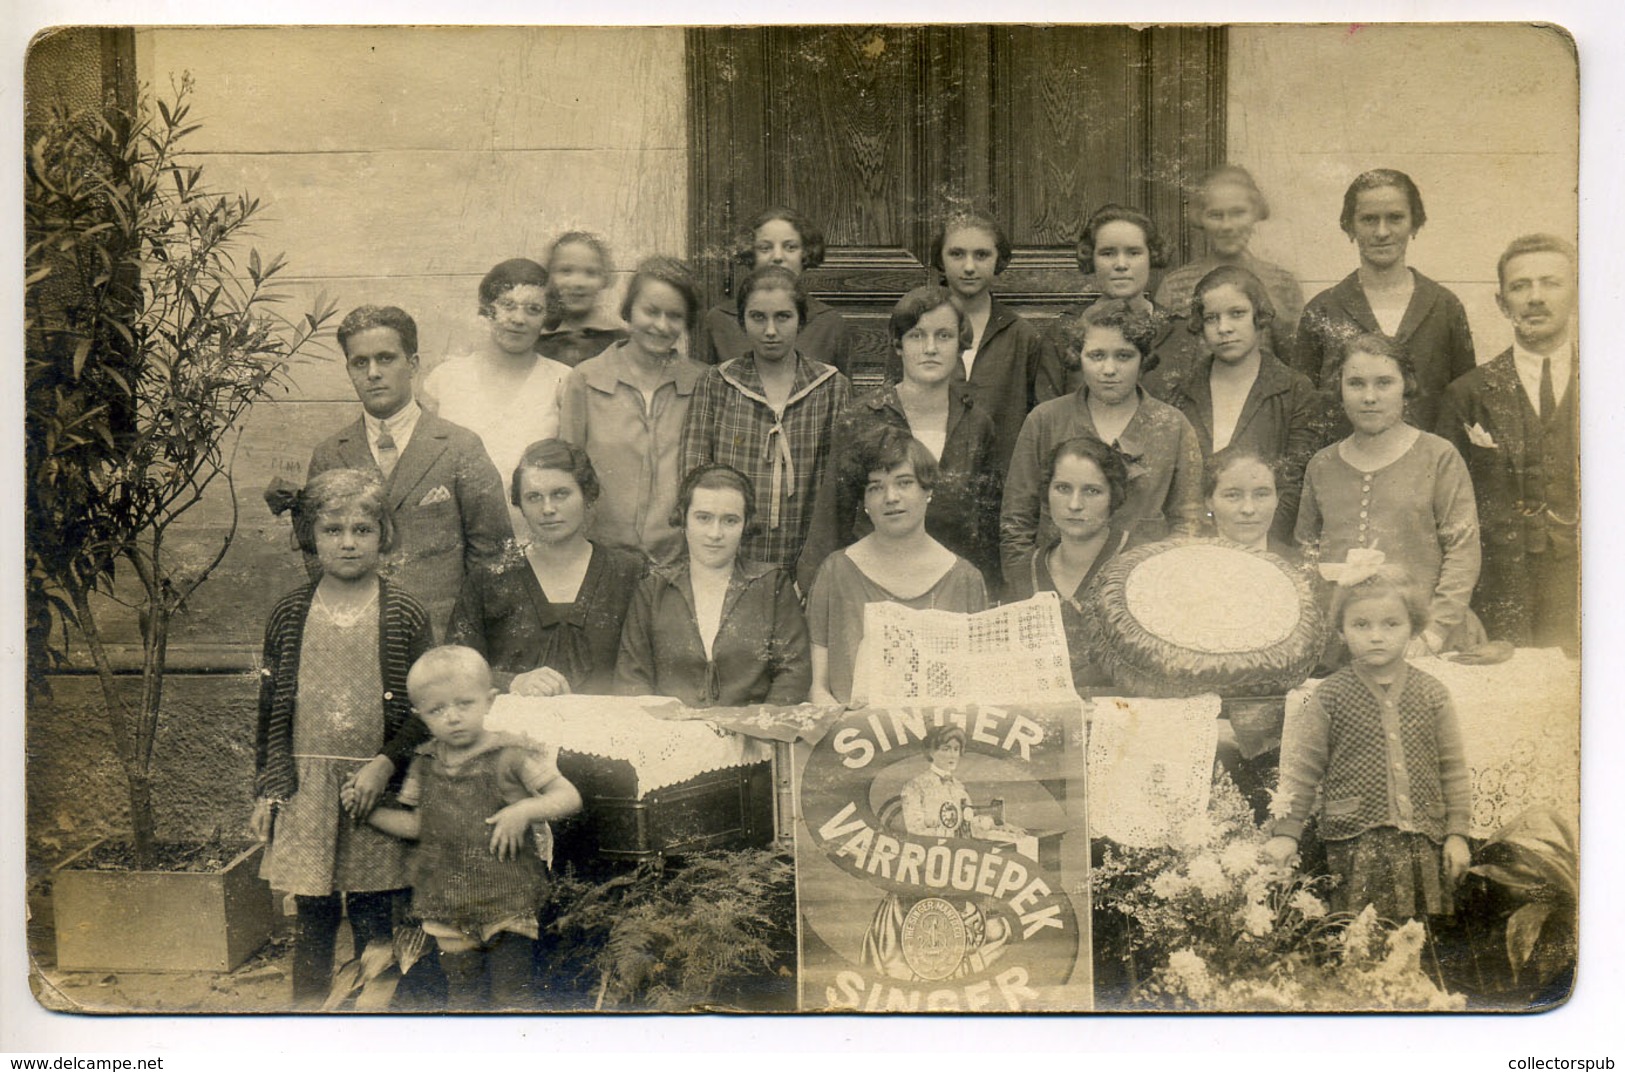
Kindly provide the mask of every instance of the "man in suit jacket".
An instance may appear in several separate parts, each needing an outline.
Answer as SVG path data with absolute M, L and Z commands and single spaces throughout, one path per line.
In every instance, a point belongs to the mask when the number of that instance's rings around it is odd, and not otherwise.
M 1477 498 L 1484 564 L 1473 603 L 1491 638 L 1509 640 L 1520 646 L 1562 647 L 1574 654 L 1578 646 L 1578 364 L 1572 322 L 1577 299 L 1575 249 L 1558 237 L 1534 233 L 1514 240 L 1499 260 L 1497 303 L 1514 327 L 1514 344 L 1506 352 L 1454 381 L 1446 390 L 1436 431 L 1456 445 L 1468 464 Z
M 422 410 L 413 397 L 413 380 L 418 364 L 416 323 L 400 308 L 366 305 L 349 312 L 337 331 L 349 375 L 364 410 L 361 418 L 318 445 L 311 459 L 308 476 L 333 468 L 370 468 L 382 471 L 397 533 L 397 545 L 384 570 L 428 608 L 436 639 L 442 639 L 466 572 L 478 563 L 498 557 L 512 532 L 502 481 L 477 434 Z

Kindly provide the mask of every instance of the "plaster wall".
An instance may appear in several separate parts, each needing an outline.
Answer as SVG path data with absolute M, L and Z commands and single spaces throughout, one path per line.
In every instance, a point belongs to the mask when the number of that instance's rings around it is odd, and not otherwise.
M 1573 239 L 1578 227 L 1578 86 L 1573 43 L 1561 30 L 1527 25 L 1470 24 L 1457 26 L 1238 26 L 1229 28 L 1228 159 L 1250 169 L 1271 203 L 1272 218 L 1259 226 L 1252 247 L 1255 254 L 1296 271 L 1309 298 L 1355 270 L 1359 257 L 1338 224 L 1344 190 L 1357 174 L 1379 166 L 1406 171 L 1420 187 L 1428 219 L 1409 249 L 1409 265 L 1455 292 L 1467 309 L 1478 359 L 1487 362 L 1511 344 L 1510 327 L 1495 305 L 1496 260 L 1512 237 L 1541 230 Z

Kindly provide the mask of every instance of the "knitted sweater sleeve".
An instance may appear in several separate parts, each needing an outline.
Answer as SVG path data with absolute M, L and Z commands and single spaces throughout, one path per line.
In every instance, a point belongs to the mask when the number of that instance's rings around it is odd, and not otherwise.
M 1291 748 L 1283 748 L 1280 770 L 1280 803 L 1284 812 L 1275 822 L 1273 830 L 1274 835 L 1300 839 L 1329 760 L 1330 718 L 1320 701 L 1318 690 L 1309 699 L 1295 721 L 1294 730 L 1284 741 Z
M 1446 835 L 1468 837 L 1471 817 L 1471 783 L 1459 721 L 1452 702 L 1447 695 L 1438 714 L 1437 747 L 1440 769 L 1440 783 L 1446 809 Z

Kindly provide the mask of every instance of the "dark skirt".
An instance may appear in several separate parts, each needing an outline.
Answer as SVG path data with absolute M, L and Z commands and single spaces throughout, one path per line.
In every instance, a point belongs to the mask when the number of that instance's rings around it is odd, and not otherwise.
M 1410 919 L 1453 915 L 1452 899 L 1444 881 L 1440 846 L 1421 834 L 1380 826 L 1353 838 L 1326 841 L 1328 868 L 1340 881 L 1331 898 L 1334 911 L 1360 912 L 1368 903 L 1374 905 L 1379 916 L 1397 923 Z

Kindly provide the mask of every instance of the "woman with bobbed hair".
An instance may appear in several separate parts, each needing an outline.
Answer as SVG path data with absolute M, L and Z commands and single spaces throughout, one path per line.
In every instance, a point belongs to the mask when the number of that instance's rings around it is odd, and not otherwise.
M 736 236 L 732 255 L 734 278 L 742 280 L 754 270 L 767 265 L 779 265 L 798 277 L 823 263 L 826 243 L 821 229 L 799 211 L 778 205 L 759 212 Z M 846 376 L 850 360 L 851 332 L 839 312 L 821 300 L 808 295 L 806 316 L 796 343 L 801 353 L 811 360 L 831 365 Z M 740 325 L 733 300 L 723 300 L 707 311 L 691 345 L 690 357 L 715 366 L 748 355 L 753 345 Z
M 512 472 L 527 445 L 559 434 L 561 393 L 568 367 L 541 354 L 537 345 L 548 310 L 548 272 L 538 263 L 521 257 L 498 263 L 483 278 L 478 289 L 479 314 L 487 323 L 485 336 L 472 353 L 444 361 L 425 376 L 421 392 L 424 408 L 479 435 L 498 473 Z M 510 514 L 516 536 L 526 531 L 523 519 L 515 510 Z
M 681 524 L 687 554 L 675 564 L 656 568 L 639 584 L 622 635 L 615 677 L 616 691 L 623 695 L 671 696 L 692 707 L 799 704 L 806 699 L 811 680 L 807 626 L 793 578 L 786 570 L 740 557 L 741 544 L 757 522 L 753 482 L 741 472 L 724 464 L 707 464 L 690 471 L 680 490 L 672 522 Z
M 591 542 L 584 533 L 601 491 L 596 471 L 584 450 L 555 437 L 529 445 L 512 474 L 509 499 L 527 523 L 528 541 L 499 560 L 468 574 L 453 612 L 446 642 L 469 646 L 487 657 L 496 686 L 520 695 L 609 694 L 622 627 L 635 585 L 646 567 L 641 555 Z
M 1013 247 L 1003 226 L 991 215 L 960 210 L 948 213 L 938 225 L 925 258 L 967 327 L 967 336 L 949 372 L 993 423 L 995 436 L 994 468 L 1006 469 L 1021 421 L 1032 408 L 1041 342 L 1038 328 L 996 298 L 995 285 L 1012 260 Z M 904 366 L 895 344 L 885 363 L 886 383 L 899 383 L 904 377 Z
M 1351 426 L 1336 413 L 1337 382 L 1332 359 L 1356 335 L 1378 333 L 1394 338 L 1408 353 L 1415 369 L 1416 389 L 1407 406 L 1407 419 L 1418 428 L 1434 428 L 1440 396 L 1450 382 L 1477 367 L 1470 328 L 1462 302 L 1450 291 L 1407 265 L 1408 245 L 1428 219 L 1419 189 L 1409 175 L 1382 167 L 1362 173 L 1346 189 L 1339 221 L 1341 229 L 1357 247 L 1360 265 L 1353 273 L 1309 301 L 1298 328 L 1293 364 L 1331 398 L 1333 413 L 1327 438 L 1346 436 Z
M 1295 534 L 1307 560 L 1320 566 L 1343 566 L 1353 551 L 1378 551 L 1387 562 L 1405 567 L 1430 597 L 1427 626 L 1411 636 L 1408 658 L 1475 648 L 1484 641 L 1484 630 L 1468 605 L 1482 566 L 1476 500 L 1466 464 L 1451 443 L 1406 423 L 1403 411 L 1418 389 L 1415 368 L 1401 343 L 1372 332 L 1351 338 L 1327 370 L 1338 386 L 1352 434 L 1317 453 L 1308 464 Z
M 1277 515 L 1275 535 L 1284 542 L 1291 538 L 1304 466 L 1319 444 L 1323 400 L 1307 376 L 1281 363 L 1264 344 L 1268 329 L 1275 321 L 1271 299 L 1262 283 L 1251 271 L 1238 265 L 1222 265 L 1205 274 L 1194 289 L 1191 305 L 1190 331 L 1202 339 L 1206 350 L 1166 391 L 1165 400 L 1188 417 L 1205 457 L 1234 446 L 1254 451 L 1280 469 L 1281 509 Z
M 1178 329 L 1183 320 L 1151 299 L 1147 293 L 1152 271 L 1166 265 L 1165 244 L 1153 220 L 1140 210 L 1109 203 L 1092 214 L 1080 233 L 1076 250 L 1079 267 L 1099 295 L 1098 301 L 1126 302 L 1155 327 L 1147 346 L 1147 370 L 1160 361 L 1165 367 L 1164 376 L 1182 371 L 1194 356 L 1196 347 L 1187 333 Z M 1040 403 L 1076 392 L 1084 380 L 1077 345 L 1081 341 L 1078 320 L 1093 302 L 1063 310 L 1048 326 L 1042 336 L 1034 389 L 1036 402 Z M 1146 381 L 1146 388 L 1160 398 L 1160 377 Z
M 1084 434 L 1060 442 L 1048 455 L 1042 479 L 1056 536 L 1021 555 L 1007 573 L 1007 599 L 1022 600 L 1042 591 L 1054 591 L 1060 596 L 1063 626 L 1067 636 L 1075 688 L 1082 690 L 1109 684 L 1107 675 L 1090 661 L 1085 641 L 1084 602 L 1100 571 L 1127 543 L 1128 532 L 1112 521 L 1128 498 L 1129 475 L 1121 453 L 1092 435 Z
M 641 262 L 629 283 L 620 309 L 629 337 L 568 371 L 561 406 L 561 437 L 585 449 L 599 475 L 603 492 L 592 515 L 589 534 L 595 541 L 640 552 L 656 564 L 674 560 L 681 551 L 681 532 L 669 522 L 681 479 L 680 443 L 690 403 L 705 366 L 683 356 L 680 345 L 697 324 L 700 310 L 699 288 L 686 264 L 673 258 L 657 256 Z
M 1270 205 L 1249 171 L 1238 164 L 1225 164 L 1208 171 L 1193 190 L 1189 206 L 1189 221 L 1204 233 L 1207 243 L 1207 254 L 1168 272 L 1157 289 L 1155 303 L 1175 314 L 1188 317 L 1196 283 L 1211 270 L 1223 266 L 1242 267 L 1259 279 L 1277 316 L 1268 326 L 1266 340 L 1272 352 L 1283 361 L 1290 359 L 1292 337 L 1304 307 L 1302 287 L 1291 271 L 1253 256 L 1248 250 L 1256 225 L 1270 218 Z
M 1134 543 L 1157 541 L 1171 535 L 1196 535 L 1200 514 L 1201 448 L 1189 420 L 1177 409 L 1151 396 L 1142 386 L 1144 375 L 1158 367 L 1160 357 L 1152 347 L 1160 329 L 1157 321 L 1126 300 L 1112 299 L 1088 307 L 1069 330 L 1078 337 L 1071 345 L 1080 358 L 1082 384 L 1075 392 L 1037 405 L 1022 426 L 1006 480 L 1001 515 L 1001 552 L 1006 571 L 1036 545 L 1048 543 L 1054 531 L 1042 476 L 1048 457 L 1058 443 L 1086 433 L 1121 450 L 1130 466 L 1127 498 L 1121 509 L 1120 524 Z
M 849 401 L 850 383 L 831 366 L 808 358 L 801 348 L 801 327 L 809 313 L 809 300 L 796 275 L 782 266 L 769 265 L 753 270 L 737 289 L 737 317 L 752 345 L 746 355 L 705 370 L 694 390 L 680 444 L 680 471 L 686 474 L 707 463 L 727 463 L 751 478 L 764 522 L 746 541 L 743 554 L 751 560 L 791 569 L 810 586 L 819 555 L 817 544 L 807 562 L 802 559 L 817 518 L 829 511 L 826 487 L 832 465 L 834 430 Z
M 851 402 L 836 435 L 835 543 L 842 547 L 874 530 L 861 508 L 868 477 L 858 456 L 865 440 L 883 425 L 905 431 L 925 444 L 938 461 L 938 473 L 926 518 L 926 531 L 950 550 L 976 565 L 994 588 L 999 577 L 998 528 L 1003 465 L 998 464 L 995 424 L 955 372 L 972 334 L 966 315 L 954 305 L 947 287 L 925 286 L 908 291 L 896 304 L 888 321 L 892 347 L 901 367 L 900 377 Z
M 807 601 L 812 660 L 811 703 L 844 704 L 852 700 L 857 656 L 864 631 L 864 607 L 871 602 L 896 602 L 915 609 L 934 609 L 970 613 L 986 610 L 988 599 L 982 574 L 972 564 L 949 551 L 927 533 L 924 522 L 938 474 L 938 463 L 926 446 L 904 430 L 886 425 L 867 437 L 859 453 L 859 465 L 867 475 L 862 507 L 875 529 L 848 548 L 833 552 L 823 562 Z

